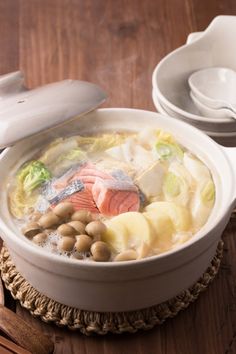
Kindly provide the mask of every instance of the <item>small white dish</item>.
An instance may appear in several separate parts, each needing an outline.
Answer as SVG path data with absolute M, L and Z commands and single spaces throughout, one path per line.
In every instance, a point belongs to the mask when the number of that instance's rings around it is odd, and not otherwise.
M 236 72 L 231 69 L 219 67 L 213 67 L 200 70 L 195 72 L 189 77 L 188 82 L 191 89 L 198 101 L 204 105 L 212 109 L 224 109 L 226 114 L 226 110 L 233 111 L 234 113 L 234 119 L 236 115 Z
M 194 103 L 198 109 L 204 117 L 213 117 L 217 119 L 226 118 L 232 118 L 236 119 L 236 113 L 226 108 L 221 108 L 215 109 L 211 108 L 204 104 L 195 96 L 195 92 L 191 91 L 190 94 L 191 97 Z

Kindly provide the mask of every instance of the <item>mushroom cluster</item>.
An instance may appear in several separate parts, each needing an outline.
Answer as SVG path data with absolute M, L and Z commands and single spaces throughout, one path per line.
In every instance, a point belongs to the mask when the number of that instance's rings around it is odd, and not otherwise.
M 49 234 L 56 231 L 59 236 L 59 240 L 57 246 L 58 251 L 63 252 L 73 252 L 73 258 L 82 259 L 82 255 L 86 253 L 95 261 L 109 261 L 111 257 L 111 252 L 109 247 L 106 242 L 101 241 L 102 234 L 106 232 L 106 225 L 99 220 L 95 220 L 91 212 L 84 210 L 75 211 L 71 202 L 61 202 L 54 208 L 43 214 L 37 211 L 33 212 L 30 216 L 30 221 L 22 228 L 22 232 L 26 237 L 30 239 L 35 243 L 41 245 L 47 240 Z

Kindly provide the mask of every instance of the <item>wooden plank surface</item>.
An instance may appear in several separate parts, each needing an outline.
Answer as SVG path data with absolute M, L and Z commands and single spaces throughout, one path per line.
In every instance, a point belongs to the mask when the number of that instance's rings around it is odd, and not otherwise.
M 0 75 L 20 68 L 25 72 L 27 86 L 32 87 L 69 77 L 91 81 L 100 85 L 109 93 L 109 99 L 104 106 L 119 106 L 140 108 L 154 110 L 151 95 L 151 77 L 153 69 L 163 56 L 184 43 L 189 32 L 203 30 L 216 15 L 223 14 L 236 15 L 236 4 L 235 0 L 86 0 L 0 0 Z M 148 332 L 142 332 L 132 335 L 97 337 L 88 338 L 76 332 L 71 332 L 45 324 L 30 316 L 28 312 L 16 304 L 16 312 L 34 326 L 51 335 L 56 345 L 55 354 L 99 353 L 110 354 L 136 353 L 141 354 L 236 354 L 236 221 L 231 221 L 224 234 L 225 246 L 223 263 L 219 273 L 213 284 L 191 307 L 163 325 Z M 6 304 L 12 304 L 9 297 Z

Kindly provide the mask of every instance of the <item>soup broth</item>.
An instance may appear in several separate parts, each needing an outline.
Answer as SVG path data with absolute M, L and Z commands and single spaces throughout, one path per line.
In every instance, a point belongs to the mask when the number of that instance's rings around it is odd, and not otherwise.
M 206 165 L 178 142 L 168 133 L 161 130 L 147 129 L 139 133 L 124 133 L 116 132 L 104 133 L 91 136 L 74 136 L 56 139 L 39 151 L 32 160 L 25 162 L 10 181 L 8 186 L 9 208 L 22 234 L 47 252 L 52 252 L 62 256 L 87 261 L 117 261 L 134 260 L 156 255 L 177 247 L 192 237 L 206 222 L 214 205 L 215 189 L 211 173 Z

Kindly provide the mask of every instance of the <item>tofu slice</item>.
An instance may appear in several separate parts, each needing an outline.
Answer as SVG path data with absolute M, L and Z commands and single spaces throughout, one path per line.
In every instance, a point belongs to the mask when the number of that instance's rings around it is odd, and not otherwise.
M 158 161 L 154 163 L 146 170 L 136 178 L 135 182 L 143 193 L 148 198 L 154 197 L 161 194 L 162 192 L 162 188 L 165 171 L 165 170 L 161 162 Z

